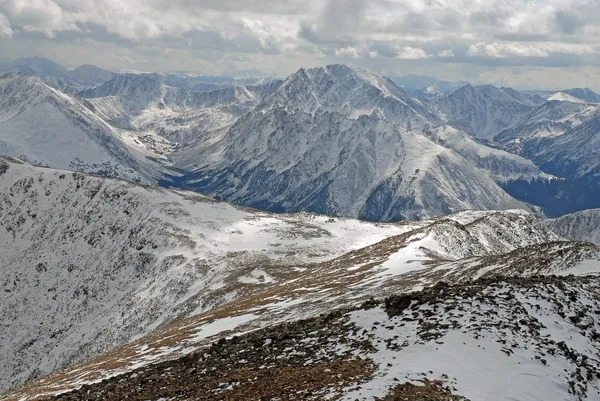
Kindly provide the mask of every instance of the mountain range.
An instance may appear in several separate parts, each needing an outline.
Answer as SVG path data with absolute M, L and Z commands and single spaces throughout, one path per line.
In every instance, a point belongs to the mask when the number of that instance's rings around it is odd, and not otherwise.
M 41 165 L 194 190 L 224 200 L 275 212 L 306 211 L 378 221 L 388 221 L 438 216 L 466 209 L 489 209 L 522 208 L 553 217 L 600 206 L 597 142 L 599 107 L 591 90 L 581 89 L 524 94 L 511 89 L 467 84 L 438 96 L 419 98 L 396 85 L 393 80 L 343 65 L 300 70 L 284 80 L 270 79 L 255 85 L 218 82 L 218 88 L 200 91 L 169 76 L 154 74 L 114 74 L 89 65 L 70 71 L 44 58 L 20 59 L 3 67 L 33 74 L 8 73 L 1 79 L 0 153 Z M 47 83 L 52 78 L 70 82 L 69 90 Z

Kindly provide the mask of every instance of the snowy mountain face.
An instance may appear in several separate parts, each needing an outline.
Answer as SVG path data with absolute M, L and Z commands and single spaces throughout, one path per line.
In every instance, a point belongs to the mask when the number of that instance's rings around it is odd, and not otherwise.
M 503 130 L 494 137 L 494 141 L 509 146 L 514 146 L 511 149 L 514 153 L 518 153 L 519 147 L 524 143 L 542 138 L 558 136 L 588 120 L 593 114 L 594 107 L 572 102 L 566 102 L 555 100 L 545 103 L 535 108 L 527 115 L 523 117 L 519 123 L 512 127 Z
M 160 76 L 156 74 L 122 74 L 100 86 L 79 92 L 78 96 L 86 98 L 94 105 L 97 114 L 112 125 L 126 130 L 142 133 L 146 136 L 163 138 L 171 149 L 180 147 L 196 140 L 200 140 L 208 133 L 231 126 L 239 117 L 253 109 L 262 99 L 277 88 L 281 81 L 273 81 L 259 86 L 229 86 L 209 91 L 198 92 L 164 85 Z
M 546 223 L 551 230 L 563 237 L 578 241 L 587 241 L 600 244 L 600 209 L 590 209 L 579 212 L 563 216 L 559 218 L 547 220 Z
M 427 127 L 423 132 L 427 137 L 447 148 L 451 149 L 472 163 L 478 168 L 488 172 L 496 181 L 509 181 L 515 179 L 521 179 L 544 178 L 539 169 L 529 160 L 508 152 L 488 147 L 483 145 L 475 139 L 452 127 L 443 126 L 441 127 Z
M 551 95 L 546 99 L 550 101 L 554 100 L 567 102 L 574 103 L 578 103 L 582 104 L 586 103 L 586 101 L 582 99 L 568 94 L 564 92 L 556 92 Z
M 149 182 L 148 178 L 150 174 L 138 160 L 116 131 L 94 114 L 92 105 L 83 100 L 66 95 L 42 83 L 37 77 L 14 74 L 8 74 L 0 77 L 0 154 L 16 157 L 37 164 L 110 176 L 121 177 L 134 181 Z
M 502 130 L 518 122 L 534 108 L 535 101 L 509 88 L 497 88 L 489 85 L 481 86 L 473 86 L 468 84 L 446 96 L 433 101 L 448 123 L 460 129 L 477 138 L 489 140 Z
M 530 214 L 520 210 L 459 212 L 444 218 L 398 224 L 376 224 L 309 214 L 279 215 L 238 208 L 185 191 L 171 191 L 77 173 L 35 167 L 4 158 L 0 165 L 0 281 L 5 290 L 0 295 L 0 321 L 12 323 L 0 332 L 0 381 L 5 391 L 42 375 L 58 372 L 3 395 L 3 399 L 29 399 L 62 392 L 136 369 L 176 366 L 169 361 L 193 353 L 202 355 L 215 338 L 259 330 L 279 330 L 281 322 L 291 329 L 298 319 L 311 319 L 327 311 L 361 304 L 371 298 L 422 290 L 441 281 L 455 285 L 498 274 L 521 277 L 594 273 L 600 268 L 600 251 L 591 244 L 564 241 Z M 474 325 L 471 314 L 479 313 L 482 300 L 462 305 L 457 291 L 445 298 L 463 306 L 461 325 L 441 335 L 458 335 L 463 324 Z M 520 294 L 520 284 L 502 284 L 492 280 L 480 289 L 492 299 L 506 292 Z M 363 354 L 374 363 L 397 355 L 377 346 L 374 339 L 375 354 Z M 590 295 L 574 278 L 565 285 L 586 301 Z M 545 332 L 510 338 L 529 344 L 545 339 Z M 423 333 L 422 329 L 397 325 L 400 346 L 408 333 Z M 389 386 L 365 378 L 374 394 L 385 395 Z M 507 298 L 506 316 L 496 316 L 507 325 L 515 323 L 509 311 L 515 306 Z M 274 348 L 301 355 L 306 349 L 290 344 Z M 463 376 L 455 376 L 468 396 L 475 390 Z M 269 335 L 254 344 L 261 349 L 280 338 Z M 496 339 L 480 343 L 487 350 L 478 357 L 497 358 L 488 348 Z M 567 368 L 560 353 L 546 361 Z M 580 352 L 589 351 L 582 343 L 568 343 Z M 562 289 L 559 278 L 544 284 Z M 548 380 L 560 380 L 560 373 L 552 371 Z M 380 313 L 374 310 L 368 313 L 381 323 Z M 534 373 L 546 365 L 534 365 L 527 368 Z M 535 299 L 538 290 L 523 291 Z M 438 314 L 444 323 L 453 317 Z M 332 318 L 332 327 L 345 328 Z M 367 310 L 380 305 L 371 301 Z M 517 354 L 529 358 L 528 350 Z M 584 307 L 571 302 L 569 308 Z
M 567 131 L 562 135 L 544 143 L 540 143 L 540 146 L 546 146 L 546 149 L 539 149 L 531 158 L 537 159 L 539 164 L 543 166 L 547 170 L 551 169 L 564 176 L 571 176 L 580 177 L 591 176 L 598 177 L 600 174 L 600 156 L 598 152 L 600 151 L 600 107 L 594 111 L 594 116 L 587 121 Z
M 251 112 L 242 117 L 230 128 L 208 144 L 204 142 L 181 151 L 173 156 L 175 167 L 192 172 L 184 177 L 186 186 L 218 197 L 254 207 L 276 211 L 296 211 L 305 210 L 334 215 L 345 215 L 374 220 L 393 220 L 440 215 L 467 208 L 498 209 L 524 206 L 510 198 L 495 183 L 494 178 L 505 176 L 541 176 L 541 172 L 526 160 L 487 148 L 458 130 L 430 128 L 432 123 L 439 122 L 423 103 L 411 97 L 387 79 L 344 66 L 335 65 L 311 70 L 301 70 L 291 76 L 272 94 L 267 97 Z
M 533 111 L 520 122 L 498 134 L 494 139 L 497 146 L 509 152 L 517 154 L 531 160 L 544 171 L 560 178 L 556 180 L 518 180 L 507 185 L 507 191 L 518 199 L 544 207 L 548 216 L 554 217 L 590 208 L 600 207 L 600 181 L 598 177 L 600 166 L 598 142 L 600 107 L 594 104 L 584 104 L 555 100 L 546 103 Z
M 600 160 L 596 158 L 597 148 L 598 123 L 600 116 L 600 107 L 597 105 L 553 100 L 538 107 L 516 125 L 499 133 L 494 139 L 498 143 L 505 149 L 511 152 L 519 154 L 532 160 L 546 171 L 564 177 L 580 177 L 592 174 L 597 174 Z

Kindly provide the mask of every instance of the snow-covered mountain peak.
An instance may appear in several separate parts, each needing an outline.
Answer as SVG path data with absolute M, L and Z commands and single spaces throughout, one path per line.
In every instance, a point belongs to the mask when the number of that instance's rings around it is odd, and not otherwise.
M 160 81 L 160 76 L 157 74 L 121 74 L 97 87 L 84 90 L 78 93 L 78 95 L 85 98 L 114 97 L 120 97 L 132 102 L 145 105 L 162 98 L 163 86 Z
M 600 95 L 596 93 L 590 89 L 586 87 L 587 88 L 575 88 L 563 90 L 559 92 L 557 92 L 573 98 L 577 101 L 588 103 L 600 103 Z
M 371 220 L 393 220 L 428 217 L 471 208 L 496 209 L 527 207 L 503 193 L 495 182 L 518 178 L 530 178 L 544 175 L 532 163 L 520 157 L 486 147 L 459 130 L 439 124 L 426 107 L 387 79 L 342 65 L 334 65 L 319 68 L 299 70 L 226 131 L 218 133 L 208 147 L 205 142 L 190 147 L 174 156 L 175 166 L 180 169 L 195 172 L 185 179 L 191 188 L 255 207 L 288 211 L 308 210 L 321 213 L 359 217 Z
M 507 88 L 497 88 L 491 85 L 475 86 L 468 84 L 446 96 L 437 99 L 433 102 L 439 109 L 447 122 L 478 138 L 490 139 L 501 130 L 511 126 L 516 123 L 535 106 L 535 102 L 514 90 Z
M 565 102 L 576 103 L 582 104 L 587 102 L 584 100 L 571 95 L 564 92 L 556 92 L 548 97 L 547 100 L 551 101 L 553 100 Z
M 59 91 L 52 88 L 43 83 L 39 77 L 14 73 L 10 73 L 0 77 L 0 123 L 4 122 L 18 115 L 26 109 L 48 100 L 63 102 L 69 98 Z
M 269 108 L 285 104 L 288 109 L 292 106 L 303 112 L 311 114 L 335 111 L 349 118 L 357 118 L 364 114 L 369 114 L 375 109 L 380 109 L 383 115 L 389 120 L 394 122 L 404 120 L 408 116 L 414 119 L 416 124 L 421 121 L 434 118 L 418 99 L 413 98 L 387 78 L 378 76 L 361 69 L 354 68 L 344 65 L 337 64 L 309 69 L 300 69 L 285 80 L 279 90 L 265 106 Z

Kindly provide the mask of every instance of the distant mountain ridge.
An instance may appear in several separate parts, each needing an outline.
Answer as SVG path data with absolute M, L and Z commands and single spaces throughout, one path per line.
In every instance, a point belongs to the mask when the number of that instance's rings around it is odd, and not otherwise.
M 454 82 L 439 80 L 439 79 L 422 75 L 408 74 L 407 75 L 390 77 L 392 81 L 412 95 L 418 98 L 428 99 L 446 95 L 468 84 L 466 81 L 460 81 Z
M 58 89 L 73 92 L 75 91 L 69 87 L 80 87 L 94 85 L 103 83 L 115 77 L 117 74 L 92 65 L 83 65 L 78 67 L 73 70 L 68 70 L 64 67 L 48 59 L 40 57 L 32 57 L 19 59 L 6 63 L 0 63 L 0 75 L 13 72 L 37 76 L 41 78 L 49 85 Z
M 491 85 L 475 86 L 468 84 L 446 96 L 437 99 L 433 102 L 449 123 L 477 138 L 484 139 L 490 139 L 500 131 L 516 123 L 536 106 L 535 101 L 510 88 L 497 88 Z
M 26 92 L 6 91 L 4 118 L 0 123 L 0 140 L 5 154 L 52 167 L 68 168 L 207 192 L 216 197 L 274 211 L 309 211 L 377 220 L 396 220 L 441 215 L 468 208 L 529 208 L 528 204 L 542 206 L 550 217 L 598 205 L 593 188 L 600 163 L 594 150 L 596 104 L 545 99 L 538 95 L 526 95 L 508 88 L 465 85 L 451 92 L 420 99 L 399 87 L 390 79 L 342 65 L 300 70 L 285 80 L 267 80 L 255 85 L 230 85 L 215 78 L 216 89 L 197 91 L 186 78 L 153 74 L 105 74 L 96 85 L 91 82 L 103 72 L 90 65 L 68 71 L 39 60 L 29 61 L 30 66 L 77 74 L 90 85 L 85 87 L 63 86 L 57 77 L 44 76 L 27 81 L 29 101 L 17 98 Z M 89 151 L 85 147 L 66 145 L 56 154 L 68 163 L 49 160 L 44 153 L 56 148 L 48 138 L 60 132 L 87 141 L 101 131 L 103 139 Z M 578 195 L 566 196 L 564 179 L 577 180 Z M 548 202 L 536 195 L 541 193 L 559 196 L 560 202 Z M 61 120 L 60 115 L 85 115 L 84 119 Z M 22 139 L 14 134 L 19 130 L 30 134 Z M 530 191 L 531 185 L 544 186 L 543 190 Z M 42 123 L 48 114 L 56 117 Z M 39 101 L 52 98 L 57 102 Z
M 562 237 L 578 241 L 586 241 L 594 243 L 600 246 L 600 209 L 590 209 L 563 216 L 559 218 L 546 220 L 546 223 L 550 229 Z

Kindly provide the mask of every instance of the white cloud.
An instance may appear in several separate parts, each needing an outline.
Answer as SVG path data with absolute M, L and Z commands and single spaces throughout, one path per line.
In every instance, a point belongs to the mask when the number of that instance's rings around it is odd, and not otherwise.
M 448 49 L 438 52 L 437 56 L 441 58 L 451 58 L 455 56 L 453 50 L 451 49 Z
M 4 12 L 11 22 L 12 26 L 19 26 L 24 32 L 39 32 L 44 34 L 49 37 L 53 37 L 57 31 L 77 30 L 76 22 L 71 13 L 64 11 L 62 7 L 52 0 L 0 0 L 0 12 L 4 8 Z
M 412 60 L 425 59 L 431 57 L 424 49 L 417 47 L 406 46 L 400 50 L 397 56 L 398 59 Z
M 339 57 L 359 58 L 360 57 L 360 53 L 356 48 L 349 46 L 339 49 L 335 49 L 335 55 Z
M 12 37 L 14 32 L 11 28 L 10 23 L 7 17 L 0 13 L 0 38 L 10 38 Z
M 392 74 L 411 65 L 431 66 L 440 71 L 440 63 L 457 66 L 456 71 L 477 67 L 528 65 L 570 68 L 600 65 L 600 52 L 597 42 L 600 32 L 600 2 L 588 0 L 555 0 L 533 1 L 511 0 L 175 0 L 0 0 L 0 33 L 5 58 L 23 55 L 24 51 L 18 44 L 39 40 L 31 47 L 51 54 L 58 48 L 63 56 L 71 49 L 73 60 L 85 62 L 80 55 L 84 43 L 102 43 L 115 58 L 107 56 L 113 66 L 146 69 L 153 65 L 157 68 L 187 69 L 240 66 L 278 72 L 284 74 L 303 66 L 334 62 L 351 62 L 365 68 Z
M 548 57 L 553 53 L 559 53 L 581 55 L 595 52 L 594 48 L 590 45 L 558 43 L 530 43 L 508 42 L 496 42 L 490 43 L 480 42 L 470 46 L 467 52 L 468 56 L 479 56 L 493 58 L 505 58 L 513 56 L 520 57 Z

